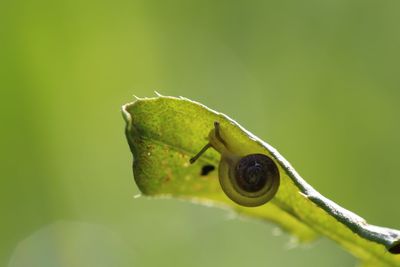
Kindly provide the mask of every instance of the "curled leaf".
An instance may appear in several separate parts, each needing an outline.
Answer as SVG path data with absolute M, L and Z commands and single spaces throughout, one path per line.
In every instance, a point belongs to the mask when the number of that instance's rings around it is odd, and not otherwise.
M 368 224 L 364 219 L 324 197 L 304 181 L 284 157 L 274 148 L 253 135 L 227 116 L 212 110 L 203 105 L 184 98 L 165 97 L 160 95 L 154 98 L 139 99 L 123 106 L 122 110 L 126 125 L 126 136 L 134 158 L 133 171 L 135 180 L 143 195 L 166 196 L 190 200 L 199 203 L 232 209 L 243 215 L 268 221 L 275 223 L 304 242 L 311 241 L 320 235 L 324 235 L 338 243 L 368 266 L 400 266 L 400 231 Z M 249 153 L 260 153 L 271 157 L 277 164 L 281 177 L 280 186 L 277 193 L 270 202 L 258 207 L 244 207 L 234 203 L 222 192 L 218 179 L 218 166 L 221 156 L 214 150 L 210 149 L 192 165 L 188 162 L 205 144 L 210 131 L 217 120 L 229 139 Z

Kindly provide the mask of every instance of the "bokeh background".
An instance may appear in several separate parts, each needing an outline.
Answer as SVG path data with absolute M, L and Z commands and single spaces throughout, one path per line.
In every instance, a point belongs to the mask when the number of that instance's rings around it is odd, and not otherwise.
M 236 218 L 226 211 L 196 205 L 176 200 L 150 200 L 142 197 L 134 198 L 139 192 L 133 180 L 131 169 L 131 156 L 124 135 L 124 124 L 119 107 L 137 96 L 154 96 L 154 89 L 164 95 L 184 96 L 201 102 L 232 117 L 248 129 L 277 148 L 296 168 L 307 181 L 323 194 L 364 217 L 371 223 L 400 229 L 400 213 L 397 208 L 400 183 L 398 174 L 400 139 L 400 72 L 400 1 L 293 1 L 159 1 L 3 0 L 0 4 L 0 117 L 1 121 L 0 142 L 0 266 L 12 267 L 97 266 L 311 266 L 353 266 L 356 260 L 329 240 L 322 239 L 311 245 L 299 246 L 273 225 Z

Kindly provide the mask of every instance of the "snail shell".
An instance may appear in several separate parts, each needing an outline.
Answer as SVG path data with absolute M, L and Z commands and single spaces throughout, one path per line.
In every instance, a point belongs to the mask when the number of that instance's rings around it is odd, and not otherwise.
M 232 160 L 227 157 L 222 156 L 219 167 L 219 179 L 221 187 L 227 196 L 237 204 L 249 207 L 259 206 L 266 203 L 274 197 L 279 187 L 280 181 L 279 171 L 273 160 L 269 157 L 263 154 L 251 154 L 246 156 Z

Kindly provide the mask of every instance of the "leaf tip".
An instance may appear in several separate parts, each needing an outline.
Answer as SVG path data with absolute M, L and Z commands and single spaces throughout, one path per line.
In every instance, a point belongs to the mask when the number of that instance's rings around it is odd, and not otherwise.
M 400 254 L 400 240 L 399 242 L 388 249 L 388 251 L 392 254 Z
M 129 106 L 130 106 L 135 102 L 131 102 L 126 104 L 121 107 L 121 111 L 124 119 L 126 123 L 126 127 L 130 127 L 132 121 L 132 117 L 128 110 Z

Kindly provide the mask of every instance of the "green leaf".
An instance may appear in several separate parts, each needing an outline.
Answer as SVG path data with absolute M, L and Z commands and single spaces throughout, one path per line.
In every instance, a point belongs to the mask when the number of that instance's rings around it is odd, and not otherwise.
M 184 98 L 179 98 L 158 96 L 154 98 L 138 99 L 134 102 L 124 105 L 122 109 L 126 125 L 126 134 L 134 159 L 133 169 L 135 181 L 143 194 L 151 196 L 166 196 L 184 199 L 199 203 L 232 209 L 243 215 L 275 223 L 304 242 L 309 242 L 322 235 L 332 239 L 362 261 L 365 266 L 400 266 L 400 255 L 396 255 L 400 247 L 400 231 L 367 224 L 365 220 L 324 197 L 303 180 L 286 159 L 271 146 L 253 135 L 227 116 L 212 110 L 203 105 Z M 262 153 L 274 159 L 278 166 L 281 177 L 281 183 L 277 193 L 272 200 L 264 205 L 253 208 L 244 207 L 236 204 L 223 193 L 218 180 L 218 171 L 214 170 L 202 176 L 203 167 L 209 165 L 218 168 L 220 155 L 211 148 L 192 165 L 188 161 L 208 142 L 208 135 L 216 120 L 225 133 L 249 154 Z

